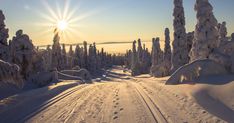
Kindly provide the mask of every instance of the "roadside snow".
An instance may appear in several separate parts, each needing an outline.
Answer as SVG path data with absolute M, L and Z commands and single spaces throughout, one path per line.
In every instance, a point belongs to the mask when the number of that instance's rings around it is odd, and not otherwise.
M 19 94 L 14 95 L 10 97 L 0 100 L 0 120 L 1 122 L 5 121 L 8 122 L 12 119 L 11 116 L 15 116 L 20 118 L 23 114 L 28 113 L 28 111 L 45 102 L 48 101 L 57 95 L 68 89 L 76 86 L 79 85 L 79 81 L 66 81 L 62 82 L 45 87 L 26 92 Z M 18 111 L 22 111 L 23 112 L 18 112 Z M 29 104 L 31 105 L 26 105 Z

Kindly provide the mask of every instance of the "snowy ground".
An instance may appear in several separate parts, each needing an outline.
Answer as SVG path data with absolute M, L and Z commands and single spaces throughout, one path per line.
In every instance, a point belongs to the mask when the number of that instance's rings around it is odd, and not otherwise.
M 234 108 L 234 95 L 233 91 L 234 85 L 230 76 L 230 81 L 219 85 L 215 83 L 211 84 L 204 83 L 211 79 L 204 78 L 201 80 L 202 84 L 181 85 L 175 86 L 164 85 L 166 78 L 157 79 L 153 78 L 148 75 L 144 75 L 136 77 L 132 77 L 127 73 L 123 73 L 120 67 L 116 67 L 116 68 L 108 72 L 108 77 L 103 81 L 92 84 L 77 85 L 75 82 L 68 82 L 55 85 L 54 90 L 47 89 L 27 92 L 1 101 L 0 106 L 0 122 L 27 122 L 50 123 L 54 122 L 99 123 L 148 123 L 163 122 L 180 123 L 187 122 L 191 123 L 202 122 L 200 123 L 207 122 L 213 123 L 218 122 L 234 122 L 233 116 Z M 59 89 L 61 92 L 58 93 Z

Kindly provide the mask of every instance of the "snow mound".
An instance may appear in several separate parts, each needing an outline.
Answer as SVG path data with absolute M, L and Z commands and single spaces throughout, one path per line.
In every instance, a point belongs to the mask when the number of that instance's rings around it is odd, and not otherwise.
M 224 75 L 220 76 L 215 76 L 203 77 L 201 78 L 196 82 L 200 83 L 204 83 L 196 85 L 194 89 L 192 89 L 192 94 L 193 96 L 196 100 L 198 104 L 202 106 L 205 110 L 214 115 L 218 117 L 227 122 L 234 122 L 234 89 L 233 91 L 234 85 L 234 79 L 233 75 Z M 216 85 L 219 84 L 218 86 Z
M 198 60 L 184 66 L 183 66 L 176 71 L 167 81 L 166 84 L 177 84 L 186 82 L 193 81 L 199 78 L 199 77 L 213 75 L 219 75 L 228 74 L 228 73 L 224 66 L 221 65 L 213 61 L 208 59 L 203 59 L 205 60 Z
M 73 70 L 80 70 L 81 69 L 80 66 L 76 66 L 71 69 Z
M 92 78 L 91 75 L 88 70 L 84 69 L 79 69 L 81 70 L 62 70 L 59 74 L 59 79 L 67 79 L 72 78 L 70 79 L 74 78 L 73 79 L 83 80 L 87 83 L 88 83 L 92 82 Z
M 35 110 L 36 109 L 45 103 L 52 100 L 54 97 L 55 99 L 57 95 L 69 92 L 69 91 L 77 86 L 78 89 L 79 87 L 79 82 L 73 81 L 65 81 L 60 83 L 48 86 L 41 88 L 36 89 L 22 93 L 11 96 L 2 100 L 0 100 L 0 121 L 3 122 L 19 122 L 14 120 L 17 119 L 22 119 L 22 117 L 26 114 L 33 113 L 29 111 L 31 110 Z M 14 118 L 11 117 L 14 116 Z
M 1 84 L 1 83 L 10 84 L 14 85 L 20 88 L 22 88 L 24 84 L 22 79 L 20 75 L 20 70 L 19 66 L 15 65 L 16 64 L 11 64 L 7 62 L 0 60 L 0 86 Z
M 38 85 L 39 86 L 45 86 L 49 84 L 50 83 L 54 83 L 52 82 L 57 83 L 58 81 L 58 79 L 56 73 L 57 75 L 57 71 L 53 71 L 55 72 L 38 72 L 38 73 L 33 75 L 32 78 L 32 82 Z

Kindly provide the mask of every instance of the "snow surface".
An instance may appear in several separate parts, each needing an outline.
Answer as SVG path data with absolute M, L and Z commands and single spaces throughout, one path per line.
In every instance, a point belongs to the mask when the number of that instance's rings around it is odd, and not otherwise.
M 98 122 L 119 123 L 140 123 L 169 122 L 173 123 L 192 122 L 206 122 L 210 123 L 223 122 L 234 122 L 233 116 L 234 104 L 234 95 L 233 91 L 234 83 L 234 76 L 221 76 L 200 78 L 197 84 L 165 85 L 165 82 L 169 77 L 159 78 L 154 78 L 149 75 L 144 75 L 133 77 L 131 77 L 129 72 L 124 72 L 122 68 L 117 67 L 107 72 L 106 79 L 98 83 L 79 85 L 72 83 L 59 83 L 58 85 L 54 85 L 11 97 L 1 101 L 0 106 L 0 121 L 11 122 L 17 121 L 21 122 L 87 122 L 94 123 Z

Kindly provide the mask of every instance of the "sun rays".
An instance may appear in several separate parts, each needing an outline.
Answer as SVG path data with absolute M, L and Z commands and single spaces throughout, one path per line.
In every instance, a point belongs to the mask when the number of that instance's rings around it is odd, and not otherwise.
M 49 1 L 43 0 L 42 2 L 45 8 L 46 9 L 42 11 L 38 11 L 39 15 L 43 18 L 43 22 L 37 22 L 37 26 L 42 26 L 44 27 L 42 31 L 40 33 L 45 36 L 52 35 L 53 35 L 52 31 L 56 28 L 59 30 L 60 36 L 63 43 L 71 42 L 71 40 L 75 41 L 80 39 L 80 37 L 83 37 L 83 33 L 81 31 L 81 27 L 85 27 L 79 22 L 82 20 L 100 11 L 91 11 L 77 15 L 77 13 L 79 9 L 79 4 L 74 8 L 73 9 L 70 5 L 70 1 L 69 0 L 65 0 L 63 1 L 64 3 L 62 4 L 57 2 L 53 4 L 55 6 L 53 6 L 47 2 Z

